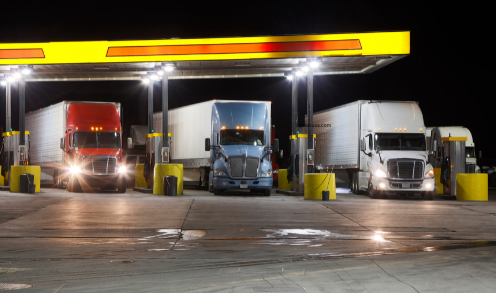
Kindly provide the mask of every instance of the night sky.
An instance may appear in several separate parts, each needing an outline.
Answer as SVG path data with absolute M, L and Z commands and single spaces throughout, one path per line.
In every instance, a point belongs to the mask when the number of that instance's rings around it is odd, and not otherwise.
M 300 1 L 230 2 L 224 3 L 205 1 L 203 5 L 184 1 L 136 2 L 75 2 L 78 6 L 71 4 L 56 5 L 42 2 L 22 3 L 11 1 L 0 5 L 0 43 L 28 42 L 155 39 L 334 33 L 411 30 L 411 55 L 368 75 L 323 76 L 314 78 L 314 112 L 361 99 L 419 101 L 426 126 L 464 126 L 471 129 L 477 149 L 483 151 L 482 165 L 496 165 L 496 155 L 493 150 L 494 92 L 487 88 L 492 84 L 490 35 L 483 33 L 492 17 L 488 15 L 488 8 L 469 3 L 464 6 L 429 4 L 423 1 L 397 1 L 388 3 L 372 1 L 347 1 L 343 4 L 332 1 Z M 289 152 L 291 84 L 283 78 L 170 81 L 169 107 L 173 108 L 213 99 L 250 100 L 273 101 L 273 121 L 286 156 Z M 26 111 L 32 110 L 65 100 L 116 101 L 123 105 L 126 131 L 133 124 L 146 124 L 146 88 L 138 82 L 96 82 L 28 83 L 26 91 Z M 300 85 L 299 113 L 301 122 L 306 112 L 306 89 L 302 81 Z M 13 94 L 13 127 L 18 128 L 16 94 L 15 88 Z M 5 90 L 0 88 L 0 118 L 5 116 Z M 161 110 L 160 86 L 156 86 L 154 92 L 156 112 Z M 5 119 L 1 118 L 1 124 L 5 129 Z

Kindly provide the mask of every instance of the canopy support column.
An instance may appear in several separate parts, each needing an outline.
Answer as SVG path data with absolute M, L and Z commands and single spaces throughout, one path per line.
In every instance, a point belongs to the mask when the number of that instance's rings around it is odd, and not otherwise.
M 150 78 L 150 80 L 148 84 L 148 133 L 152 133 L 153 131 L 153 82 Z
M 165 147 L 169 147 L 168 130 L 168 72 L 164 70 L 162 81 L 162 109 L 163 117 L 162 122 L 163 138 L 163 142 L 162 146 Z
M 314 149 L 313 128 L 313 71 L 310 67 L 307 74 L 307 123 L 308 131 L 307 129 L 308 137 L 308 144 L 307 149 L 310 150 Z M 306 173 L 313 173 L 313 165 L 308 164 L 308 172 Z M 310 158 L 307 158 L 307 163 L 309 159 Z M 313 157 L 312 160 L 314 159 Z
M 7 132 L 11 131 L 11 126 L 12 128 L 11 121 L 11 83 L 9 82 L 7 82 L 6 87 L 6 128 L 5 132 Z
M 296 74 L 296 70 L 293 70 L 292 75 L 293 76 L 292 81 L 292 122 L 291 129 L 292 127 L 291 136 L 292 134 L 291 141 L 291 168 L 293 175 L 292 181 L 293 185 L 292 191 L 296 192 L 297 188 L 297 181 L 296 166 L 299 162 L 296 162 L 296 155 L 297 145 L 296 147 L 297 139 L 294 138 L 297 137 L 298 113 L 298 78 Z

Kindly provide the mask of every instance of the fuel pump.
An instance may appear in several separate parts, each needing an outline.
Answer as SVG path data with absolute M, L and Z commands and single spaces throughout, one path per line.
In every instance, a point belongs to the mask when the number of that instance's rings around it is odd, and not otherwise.
M 10 182 L 10 170 L 11 166 L 24 165 L 29 165 L 29 149 L 30 145 L 29 138 L 29 131 L 25 131 L 25 139 L 26 145 L 20 145 L 20 131 L 13 131 L 11 132 L 2 133 L 2 146 L 0 147 L 1 153 L 0 158 L 2 168 L 1 175 L 5 177 L 4 182 L 4 186 L 9 186 Z
M 298 180 L 297 185 L 297 191 L 304 192 L 304 175 L 308 170 L 307 166 L 314 166 L 315 153 L 314 149 L 308 149 L 308 134 L 298 134 L 293 136 L 289 138 L 295 140 L 296 152 L 295 150 L 296 155 L 295 162 L 295 169 L 294 171 L 297 176 Z M 314 133 L 313 137 L 314 141 L 314 145 L 316 145 L 316 136 Z
M 162 147 L 163 141 L 163 133 L 151 133 L 146 136 L 146 155 L 144 167 L 144 176 L 147 183 L 148 188 L 153 188 L 153 180 L 154 170 L 155 164 L 170 163 L 170 147 Z M 169 132 L 168 136 L 169 142 L 169 146 L 171 146 L 171 135 Z
M 443 194 L 446 195 L 457 196 L 456 183 L 456 175 L 460 173 L 465 173 L 465 143 L 468 139 L 465 137 L 441 137 L 442 147 L 438 150 L 437 145 L 437 141 L 434 141 L 434 150 L 441 152 L 441 168 L 440 181 L 443 185 Z

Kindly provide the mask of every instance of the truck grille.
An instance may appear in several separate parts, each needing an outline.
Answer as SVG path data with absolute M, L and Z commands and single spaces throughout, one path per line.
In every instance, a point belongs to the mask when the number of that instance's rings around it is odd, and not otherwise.
M 90 173 L 97 174 L 112 174 L 116 173 L 117 165 L 117 161 L 116 157 L 104 156 L 88 156 L 83 158 L 83 170 Z
M 475 163 L 466 163 L 465 172 L 466 173 L 475 173 Z
M 397 159 L 399 160 L 388 160 L 388 173 L 390 178 L 397 179 L 423 179 L 424 162 L 421 160 L 403 160 Z
M 232 178 L 258 178 L 259 162 L 259 157 L 248 157 L 244 156 L 229 157 L 228 161 L 229 163 L 229 171 Z
M 258 165 L 259 159 L 257 158 L 247 158 L 246 161 L 246 166 L 245 177 L 258 177 Z
M 230 158 L 229 167 L 230 165 L 230 171 L 232 177 L 243 177 L 243 161 L 242 157 L 236 157 L 234 158 Z

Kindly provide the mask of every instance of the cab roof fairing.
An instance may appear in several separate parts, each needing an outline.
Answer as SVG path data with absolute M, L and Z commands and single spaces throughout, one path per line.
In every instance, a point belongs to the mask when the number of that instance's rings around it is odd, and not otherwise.
M 425 134 L 425 126 L 422 113 L 417 103 L 413 102 L 390 102 L 388 103 L 365 103 L 361 105 L 361 127 L 362 131 L 366 131 L 390 133 L 410 133 Z M 394 131 L 396 127 L 398 131 Z M 402 131 L 399 131 L 401 127 Z
M 227 129 L 234 129 L 243 127 L 247 127 L 251 130 L 260 130 L 260 126 L 264 132 L 264 137 L 265 145 L 268 145 L 270 141 L 270 116 L 271 106 L 270 102 L 233 102 L 235 101 L 227 102 L 223 101 L 218 103 L 216 101 L 212 106 L 212 129 L 213 133 L 217 133 L 221 131 L 224 126 Z
M 469 129 L 461 126 L 448 126 L 446 127 L 433 127 L 431 137 L 432 137 L 436 136 L 436 140 L 438 140 L 438 144 L 440 144 L 441 138 L 444 137 L 466 137 L 467 141 L 465 142 L 465 146 L 468 147 L 473 147 L 475 146 L 472 135 Z

